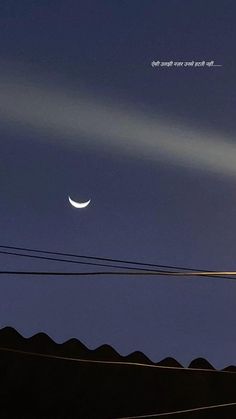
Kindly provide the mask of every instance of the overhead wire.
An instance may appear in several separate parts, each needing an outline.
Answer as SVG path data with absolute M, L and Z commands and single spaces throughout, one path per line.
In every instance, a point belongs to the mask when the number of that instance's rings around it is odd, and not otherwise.
M 81 363 L 97 364 L 104 365 L 118 366 L 133 367 L 142 367 L 160 369 L 171 369 L 188 372 L 194 371 L 199 372 L 227 374 L 235 374 L 235 372 L 231 371 L 203 369 L 199 368 L 190 368 L 172 367 L 149 364 L 130 362 L 98 360 L 76 358 L 36 352 L 20 350 L 18 349 L 6 347 L 0 347 L 0 351 L 11 353 L 17 353 L 22 355 L 31 356 L 47 359 L 51 359 Z M 230 402 L 232 403 L 227 403 L 200 407 L 169 412 L 142 415 L 134 416 L 128 416 L 116 418 L 117 419 L 134 419 L 151 418 L 167 416 L 178 414 L 183 414 L 198 411 L 202 411 L 210 409 L 224 408 L 227 407 L 236 406 L 236 402 Z
M 44 271 L 15 271 L 3 270 L 5 271 L 0 271 L 0 275 L 6 274 L 7 275 L 21 275 L 44 276 L 98 276 L 107 275 L 112 276 L 110 275 L 119 276 L 172 276 L 176 277 L 197 276 L 201 276 L 218 278 L 218 275 L 224 275 L 226 280 L 230 280 L 236 282 L 236 278 L 230 277 L 236 275 L 236 271 L 213 271 L 181 272 L 180 271 L 176 272 L 161 272 L 139 271 L 135 272 L 131 271 L 118 272 L 114 271 L 106 271 L 78 272 Z
M 231 371 L 203 369 L 204 368 L 190 368 L 172 367 L 149 364 L 130 362 L 97 360 L 69 357 L 43 353 L 28 351 L 20 350 L 12 348 L 6 347 L 0 347 L 0 351 L 11 353 L 17 353 L 22 355 L 31 356 L 42 358 L 51 359 L 81 363 L 107 365 L 114 366 L 135 367 L 139 367 L 159 369 L 166 369 L 177 370 L 187 372 L 191 372 L 191 371 L 211 373 L 230 374 L 235 374 L 235 372 Z M 150 418 L 168 416 L 176 414 L 183 414 L 192 412 L 197 411 L 201 411 L 211 409 L 221 408 L 233 406 L 236 406 L 236 401 L 231 403 L 221 404 L 206 406 L 195 408 L 175 411 L 162 413 L 149 414 L 145 415 L 131 416 L 120 417 L 116 419 L 133 419 Z
M 91 256 L 79 254 L 60 252 L 56 251 L 52 251 L 28 248 L 11 246 L 0 245 L 0 248 L 12 249 L 13 250 L 27 251 L 35 253 L 53 254 L 54 255 L 65 256 L 79 258 L 98 260 L 102 261 L 113 262 L 129 264 L 139 265 L 153 267 L 169 269 L 175 269 L 201 271 L 200 269 L 191 268 L 187 267 L 175 266 L 160 264 L 149 263 L 137 261 L 133 261 L 121 259 L 107 258 L 95 256 Z
M 231 280 L 236 280 L 236 279 L 229 276 L 236 275 L 236 271 L 205 271 L 198 269 L 165 265 L 131 261 L 83 255 L 79 255 L 68 253 L 47 251 L 36 249 L 22 248 L 11 246 L 6 246 L 0 245 L 0 248 L 47 254 L 89 259 L 102 261 L 122 263 L 135 265 L 169 269 L 180 269 L 183 271 L 163 271 L 144 268 L 121 266 L 108 264 L 102 264 L 98 263 L 69 260 L 59 258 L 33 255 L 18 253 L 14 252 L 0 251 L 1 254 L 45 260 L 94 266 L 99 266 L 109 268 L 127 269 L 129 271 L 123 272 L 106 271 L 88 272 L 75 272 L 21 271 L 0 271 L 0 275 L 5 274 L 12 275 L 63 276 L 83 276 L 106 275 L 125 275 L 170 276 L 203 276 L 214 277 Z M 158 417 L 184 413 L 209 409 L 220 408 L 236 405 L 236 403 L 229 403 L 220 405 L 208 406 L 172 412 L 160 413 L 149 415 L 136 416 L 119 418 L 120 419 L 132 419 Z M 91 362 L 123 365 L 127 363 L 104 361 L 100 361 L 72 358 L 60 357 L 48 354 L 42 354 L 25 351 L 20 351 L 9 348 L 0 348 L 1 351 L 5 350 L 9 352 L 18 352 L 24 354 L 39 356 L 57 359 L 61 359 L 82 362 Z M 132 365 L 136 363 L 128 363 Z
M 61 355 L 56 355 L 49 353 L 35 352 L 19 349 L 12 348 L 10 347 L 0 346 L 0 351 L 5 352 L 22 354 L 22 355 L 59 360 L 66 361 L 75 362 L 85 364 L 97 364 L 114 366 L 135 367 L 145 368 L 149 369 L 174 370 L 178 370 L 179 372 L 183 372 L 190 373 L 191 371 L 200 372 L 205 372 L 211 374 L 211 373 L 216 374 L 236 374 L 236 372 L 231 370 L 220 370 L 203 368 L 181 367 L 183 366 L 178 367 L 161 365 L 127 361 L 118 361 L 102 360 L 98 360 L 86 358 L 81 358 L 69 357 Z
M 67 260 L 59 258 L 33 255 L 18 253 L 14 252 L 0 251 L 1 254 L 12 255 L 21 257 L 25 257 L 38 259 L 69 263 L 76 263 L 84 265 L 107 267 L 118 269 L 123 269 L 139 271 L 144 271 L 144 268 L 138 268 L 137 266 L 134 268 L 130 268 L 129 266 L 125 266 L 111 265 L 110 262 L 114 262 L 118 263 L 127 264 L 157 268 L 159 270 L 146 268 L 145 269 L 146 272 L 161 272 L 165 273 L 170 271 L 162 271 L 162 269 L 174 269 L 191 272 L 191 271 L 198 272 L 202 272 L 203 270 L 185 267 L 176 266 L 170 265 L 157 264 L 149 263 L 118 259 L 106 258 L 94 256 L 83 255 L 54 251 L 56 252 L 51 251 L 21 247 L 0 245 L 0 248 L 5 248 L 5 249 L 22 251 L 26 252 L 41 253 L 62 256 L 66 257 L 83 258 L 91 260 L 96 260 L 109 262 L 109 264 L 103 264 L 92 262 L 77 261 L 71 260 Z M 224 276 L 220 275 L 213 275 L 223 279 L 229 279 Z M 211 276 L 211 271 L 205 270 L 203 271 L 209 273 L 209 276 Z M 204 276 L 208 276 L 208 274 L 204 273 Z
M 134 416 L 128 416 L 116 418 L 117 419 L 138 419 L 151 418 L 166 417 L 168 416 L 179 415 L 194 412 L 199 412 L 203 411 L 229 407 L 235 406 L 236 408 L 236 402 L 230 402 L 232 403 L 227 403 L 200 407 L 187 409 L 174 411 L 151 414 L 142 415 Z
M 56 258 L 44 256 L 25 254 L 15 252 L 1 251 L 0 249 L 0 254 L 16 256 L 28 258 L 46 260 L 60 262 L 71 263 L 90 266 L 96 266 L 122 269 L 146 271 L 150 271 L 152 272 L 156 270 L 146 268 L 142 268 L 134 267 L 135 268 L 123 266 L 110 264 L 104 264 L 93 262 L 85 262 L 76 260 Z

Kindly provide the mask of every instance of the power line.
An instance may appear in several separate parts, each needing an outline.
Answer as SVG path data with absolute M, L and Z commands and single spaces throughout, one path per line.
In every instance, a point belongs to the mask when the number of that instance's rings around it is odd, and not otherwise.
M 155 267 L 167 268 L 171 268 L 170 266 L 153 264 L 149 263 L 139 262 L 127 260 L 108 258 L 99 257 L 95 256 L 81 255 L 77 254 L 60 252 L 56 251 L 54 251 L 56 252 L 37 249 L 33 249 L 21 247 L 9 246 L 0 245 L 0 248 L 10 249 L 14 250 L 27 251 L 37 253 L 41 253 L 55 255 L 71 257 L 89 259 L 104 261 L 111 262 L 123 263 L 130 264 L 146 266 Z M 178 270 L 180 268 L 174 267 Z
M 182 410 L 175 411 L 162 413 L 149 414 L 145 415 L 131 416 L 115 418 L 118 419 L 136 419 L 149 418 L 153 418 L 169 416 L 173 415 L 189 413 L 199 411 L 205 411 L 211 409 L 216 409 L 228 407 L 232 406 L 236 406 L 236 402 L 233 402 L 229 403 L 221 404 L 206 406 Z
M 92 262 L 85 262 L 81 261 L 69 260 L 58 258 L 49 257 L 25 254 L 14 252 L 0 251 L 0 254 L 16 256 L 28 258 L 38 259 L 45 260 L 60 262 L 70 263 L 86 265 L 92 266 L 96 266 L 114 268 L 122 269 L 146 271 L 152 271 L 150 272 L 157 271 L 157 270 L 150 269 L 146 268 L 142 268 L 134 267 L 135 268 L 123 266 L 110 264 L 103 264 Z
M 162 271 L 164 272 L 155 271 L 157 272 L 143 271 L 139 271 L 135 272 L 131 271 L 122 272 L 108 271 L 103 271 L 81 272 L 67 272 L 37 271 L 0 271 L 0 275 L 4 274 L 9 275 L 22 275 L 45 276 L 100 276 L 104 275 L 127 276 L 173 276 L 177 277 L 192 276 L 199 276 L 214 277 L 219 278 L 219 275 L 223 275 L 226 280 L 236 281 L 236 278 L 230 277 L 236 275 L 236 271 L 198 271 L 192 272 L 194 271 L 188 272 L 184 271 L 172 272 Z
M 143 266 L 147 266 L 156 268 L 173 269 L 181 270 L 186 271 L 190 271 L 201 272 L 201 270 L 197 269 L 184 267 L 150 263 L 138 262 L 127 260 L 116 259 L 108 258 L 104 258 L 95 256 L 81 255 L 69 253 L 58 252 L 48 251 L 37 249 L 33 249 L 20 247 L 0 245 L 0 249 L 1 248 L 24 251 L 37 253 L 41 253 L 55 255 L 70 257 L 90 259 L 91 260 L 98 260 L 102 261 L 122 263 Z M 64 262 L 65 260 L 54 258 L 48 258 L 48 259 L 44 256 L 37 256 L 37 259 L 54 260 L 60 262 Z M 97 264 L 93 263 L 93 265 L 98 266 L 121 268 L 123 269 L 125 267 L 120 267 L 116 265 L 108 265 Z M 80 261 L 65 261 L 67 262 L 85 264 L 92 264 L 92 262 L 89 263 Z M 15 254 L 17 256 L 29 257 L 33 258 L 33 255 Z M 217 275 L 217 277 L 224 279 L 229 279 L 222 276 Z M 155 271 L 152 269 L 145 269 L 145 271 Z M 125 269 L 133 269 L 126 266 Z M 139 270 L 141 269 L 136 267 L 135 270 Z M 203 270 L 206 272 L 210 272 L 211 271 Z M 1 254 L 5 252 L 0 251 Z M 9 254 L 6 251 L 5 254 Z M 160 269 L 157 270 L 160 272 Z
M 22 355 L 31 356 L 42 358 L 73 362 L 85 364 L 95 364 L 115 366 L 148 368 L 161 369 L 177 370 L 186 372 L 190 372 L 194 371 L 199 372 L 227 374 L 236 374 L 232 371 L 212 370 L 197 368 L 190 368 L 172 367 L 157 365 L 132 362 L 118 361 L 95 360 L 89 359 L 68 357 L 36 352 L 26 351 L 16 349 L 7 347 L 0 347 L 0 351 L 11 353 L 17 353 Z M 236 402 L 231 403 L 214 405 L 182 410 L 171 412 L 151 414 L 146 415 L 136 416 L 121 417 L 116 419 L 136 419 L 158 417 L 171 415 L 178 414 L 183 414 L 191 412 L 198 411 L 235 406 Z
M 114 366 L 135 367 L 139 367 L 161 369 L 168 369 L 189 372 L 193 371 L 200 372 L 227 374 L 236 374 L 231 371 L 224 371 L 212 370 L 197 368 L 190 368 L 172 367 L 140 363 L 120 361 L 93 360 L 89 359 L 77 358 L 61 356 L 50 354 L 36 352 L 26 351 L 16 349 L 7 347 L 0 347 L 0 351 L 11 353 L 17 353 L 22 355 L 31 356 L 42 358 L 74 362 L 92 364 L 109 365 Z M 201 411 L 211 409 L 221 408 L 233 406 L 236 406 L 236 401 L 231 403 L 221 404 L 206 406 L 195 408 L 189 409 L 170 412 L 135 416 L 121 417 L 116 419 L 134 419 L 151 418 L 164 416 L 168 416 L 176 414 L 183 414 L 196 411 Z
M 6 347 L 0 347 L 0 351 L 14 353 L 18 353 L 24 355 L 33 356 L 43 358 L 74 362 L 80 363 L 108 365 L 114 366 L 135 367 L 145 368 L 152 369 L 176 370 L 188 373 L 193 371 L 198 372 L 203 372 L 217 374 L 236 374 L 234 371 L 229 371 L 212 369 L 200 368 L 177 367 L 152 364 L 148 364 L 144 363 L 127 361 L 119 361 L 99 360 L 80 358 L 68 357 L 60 355 L 56 355 L 45 353 L 36 352 L 28 351 Z
M 82 255 L 69 253 L 65 253 L 56 251 L 55 252 L 51 251 L 47 251 L 38 249 L 22 248 L 23 247 L 6 246 L 0 245 L 0 248 L 4 248 L 8 249 L 26 251 L 37 253 L 42 253 L 56 255 L 80 258 L 99 260 L 103 261 L 112 262 L 131 264 L 145 266 L 161 268 L 170 269 L 175 269 L 201 271 L 200 269 L 188 268 L 184 267 L 174 266 L 159 264 L 147 263 L 143 262 L 139 262 L 127 260 L 108 258 L 99 257 L 95 256 Z

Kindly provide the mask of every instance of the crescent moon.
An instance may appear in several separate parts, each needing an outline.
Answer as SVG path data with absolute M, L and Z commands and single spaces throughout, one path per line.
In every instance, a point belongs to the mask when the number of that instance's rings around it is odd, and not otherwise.
M 72 206 L 76 208 L 84 208 L 88 206 L 91 200 L 89 200 L 85 202 L 77 202 L 71 199 L 69 195 L 68 197 L 69 201 Z

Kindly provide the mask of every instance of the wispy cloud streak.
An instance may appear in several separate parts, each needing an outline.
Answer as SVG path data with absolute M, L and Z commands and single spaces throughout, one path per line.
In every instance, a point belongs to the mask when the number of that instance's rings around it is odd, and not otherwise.
M 46 83 L 30 81 L 23 77 L 12 76 L 5 73 L 0 75 L 0 123 L 9 122 L 18 123 L 19 127 L 23 130 L 29 127 L 47 139 L 68 141 L 78 147 L 83 143 L 90 147 L 101 147 L 109 148 L 115 152 L 129 154 L 133 157 L 146 158 L 156 161 L 165 161 L 169 163 L 202 170 L 228 176 L 236 176 L 236 147 L 231 138 L 227 139 L 214 133 L 196 130 L 157 115 L 141 112 L 133 107 L 108 101 L 104 98 L 93 97 L 92 92 L 85 93 L 73 92 L 65 87 L 55 88 Z

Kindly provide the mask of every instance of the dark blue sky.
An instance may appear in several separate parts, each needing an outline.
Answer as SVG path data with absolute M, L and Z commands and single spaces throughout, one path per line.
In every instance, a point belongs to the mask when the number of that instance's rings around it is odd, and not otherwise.
M 235 147 L 235 72 L 236 6 L 234 1 L 169 0 L 165 1 L 48 1 L 2 0 L 0 6 L 0 113 L 1 169 L 0 184 L 1 189 L 0 214 L 1 244 L 166 264 L 209 269 L 235 269 L 235 251 L 236 175 L 227 174 L 227 157 L 223 157 L 225 170 L 216 158 L 213 163 L 216 170 L 210 170 L 197 159 L 197 167 L 185 157 L 183 162 L 159 156 L 159 141 L 153 134 L 154 148 L 157 141 L 157 158 L 147 157 L 144 146 L 136 149 L 135 142 L 125 145 L 123 152 L 116 145 L 120 140 L 111 136 L 104 141 L 96 137 L 96 115 L 91 117 L 91 127 L 69 140 L 58 118 L 47 119 L 54 105 L 63 112 L 68 99 L 80 97 L 81 91 L 90 98 L 91 116 L 94 109 L 93 100 L 106 104 L 107 126 L 111 125 L 118 105 L 124 118 L 122 129 L 126 130 L 125 116 L 131 112 L 152 115 L 155 121 L 167 124 L 167 131 L 183 126 L 183 138 L 190 128 L 196 134 L 196 141 L 210 137 L 211 142 L 205 146 L 208 151 L 225 144 Z M 11 325 L 26 336 L 43 330 L 59 342 L 75 336 L 91 348 L 107 342 L 124 354 L 136 350 L 142 350 L 155 361 L 170 355 L 186 364 L 194 357 L 203 356 L 219 368 L 236 361 L 235 303 L 236 284 L 221 279 L 131 278 L 38 279 L 17 277 L 0 279 L 0 326 Z M 152 69 L 150 62 L 157 59 L 165 61 L 213 60 L 223 66 L 209 69 Z M 0 256 L 1 266 L 8 269 L 74 269 L 78 267 Z M 40 123 L 30 112 L 40 98 L 42 85 L 46 117 Z M 67 201 L 68 194 L 79 200 L 91 199 L 91 205 L 84 211 L 72 210 Z M 78 113 L 78 124 L 83 124 L 83 114 Z M 51 98 L 50 107 L 45 99 L 46 91 Z

